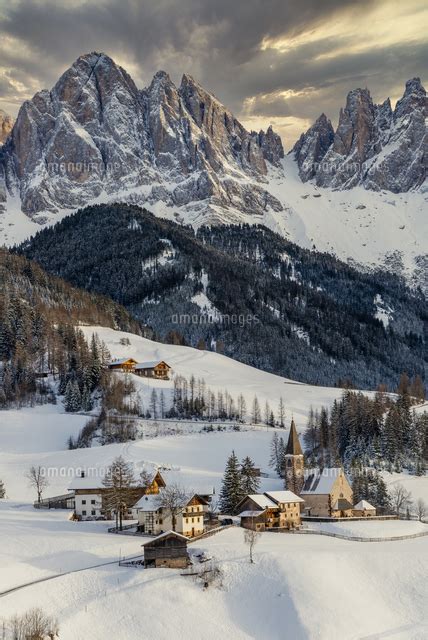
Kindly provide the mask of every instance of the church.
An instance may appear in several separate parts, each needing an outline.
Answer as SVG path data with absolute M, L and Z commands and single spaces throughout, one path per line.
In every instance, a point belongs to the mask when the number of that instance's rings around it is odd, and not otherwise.
M 286 488 L 304 499 L 305 507 L 305 515 L 319 517 L 353 517 L 353 494 L 351 486 L 342 468 L 338 467 L 304 470 L 304 457 L 295 425 L 294 418 L 291 423 L 290 431 L 285 453 L 285 478 Z

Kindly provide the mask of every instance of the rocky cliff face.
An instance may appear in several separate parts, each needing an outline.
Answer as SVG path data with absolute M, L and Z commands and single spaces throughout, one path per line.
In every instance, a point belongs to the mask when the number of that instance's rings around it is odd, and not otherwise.
M 267 163 L 277 164 L 284 153 L 280 139 L 271 129 L 259 134 L 248 132 L 224 106 L 189 76 L 185 75 L 177 88 L 165 72 L 157 72 L 149 87 L 140 91 L 127 73 L 104 54 L 93 53 L 80 57 L 63 75 L 51 91 L 41 91 L 23 105 L 3 154 L 2 171 L 9 193 L 19 191 L 23 211 L 31 216 L 43 211 L 55 211 L 80 207 L 98 198 L 107 199 L 114 197 L 142 204 L 162 201 L 167 206 L 191 206 L 200 210 L 204 218 L 215 218 L 217 207 L 235 208 L 246 213 L 261 214 L 268 209 L 281 210 L 282 204 L 266 190 Z
M 389 99 L 380 105 L 374 104 L 368 89 L 356 89 L 348 94 L 345 108 L 340 113 L 338 126 L 334 134 L 324 115 L 302 136 L 293 149 L 299 168 L 300 177 L 304 181 L 314 178 L 318 186 L 348 189 L 358 185 L 375 190 L 385 189 L 397 193 L 421 186 L 427 175 L 428 139 L 425 120 L 428 115 L 428 103 L 425 90 L 418 77 L 407 82 L 403 98 L 399 100 L 393 113 Z
M 11 116 L 10 116 L 2 110 L 0 108 L 0 145 L 4 144 L 12 129 L 13 123 Z

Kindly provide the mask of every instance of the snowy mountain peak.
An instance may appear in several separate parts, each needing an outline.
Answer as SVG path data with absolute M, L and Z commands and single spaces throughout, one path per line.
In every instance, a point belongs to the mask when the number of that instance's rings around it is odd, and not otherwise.
M 316 144 L 326 124 L 322 116 L 317 121 L 301 138 L 293 149 L 299 166 L 301 179 L 305 181 L 314 178 L 318 186 L 347 189 L 360 185 L 373 190 L 387 190 L 397 193 L 420 187 L 426 178 L 426 164 L 425 160 L 428 141 L 425 119 L 427 112 L 427 102 L 426 93 L 419 78 L 413 78 L 407 82 L 403 98 L 399 100 L 393 114 L 389 98 L 380 105 L 374 104 L 369 90 L 358 88 L 349 92 L 346 101 L 346 106 L 340 110 L 338 125 L 331 142 L 328 146 Z M 324 141 L 328 142 L 329 136 L 325 135 Z M 302 170 L 303 162 L 307 168 Z
M 92 52 L 78 58 L 61 77 L 51 91 L 42 90 L 23 105 L 13 129 L 11 141 L 1 161 L 3 205 L 7 209 L 7 197 L 19 196 L 23 212 L 32 218 L 43 215 L 76 208 L 96 199 L 122 198 L 132 202 L 145 203 L 162 202 L 164 206 L 190 206 L 199 208 L 207 219 L 216 219 L 218 207 L 225 209 L 232 207 L 248 214 L 262 214 L 268 207 L 279 211 L 283 206 L 263 188 L 268 162 L 277 163 L 281 150 L 279 137 L 272 131 L 262 135 L 253 135 L 211 94 L 203 89 L 190 75 L 184 75 L 180 87 L 176 87 L 166 72 L 160 71 L 155 75 L 149 87 L 140 91 L 125 70 L 103 53 Z

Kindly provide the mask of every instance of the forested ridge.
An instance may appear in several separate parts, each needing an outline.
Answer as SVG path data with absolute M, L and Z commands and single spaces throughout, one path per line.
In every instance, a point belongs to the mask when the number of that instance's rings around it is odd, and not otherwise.
M 36 263 L 20 256 L 13 255 L 4 249 L 0 250 L 0 407 L 16 404 L 54 400 L 50 389 L 44 382 L 44 375 L 51 373 L 57 376 L 60 394 L 66 393 L 66 408 L 70 410 L 90 405 L 90 395 L 99 383 L 101 360 L 106 358 L 105 349 L 95 337 L 90 346 L 76 326 L 80 323 L 106 326 L 141 334 L 140 324 L 122 307 L 106 297 L 76 289 L 61 279 L 48 274 Z
M 402 372 L 426 379 L 428 354 L 427 343 L 428 302 L 420 291 L 411 291 L 399 277 L 381 270 L 362 272 L 329 254 L 303 249 L 261 226 L 202 227 L 198 231 L 158 218 L 137 206 L 112 204 L 89 207 L 40 232 L 16 251 L 38 261 L 46 270 L 88 290 L 110 296 L 128 308 L 134 316 L 153 328 L 157 339 L 217 350 L 248 364 L 312 384 L 350 384 L 360 388 L 375 388 L 381 383 L 395 390 Z

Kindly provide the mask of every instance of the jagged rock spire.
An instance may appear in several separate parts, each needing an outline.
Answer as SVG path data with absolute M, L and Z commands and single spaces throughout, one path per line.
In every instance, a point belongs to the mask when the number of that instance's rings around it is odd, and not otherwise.
M 287 455 L 303 455 L 303 451 L 302 451 L 294 420 L 294 418 L 292 418 L 288 440 L 285 453 Z

